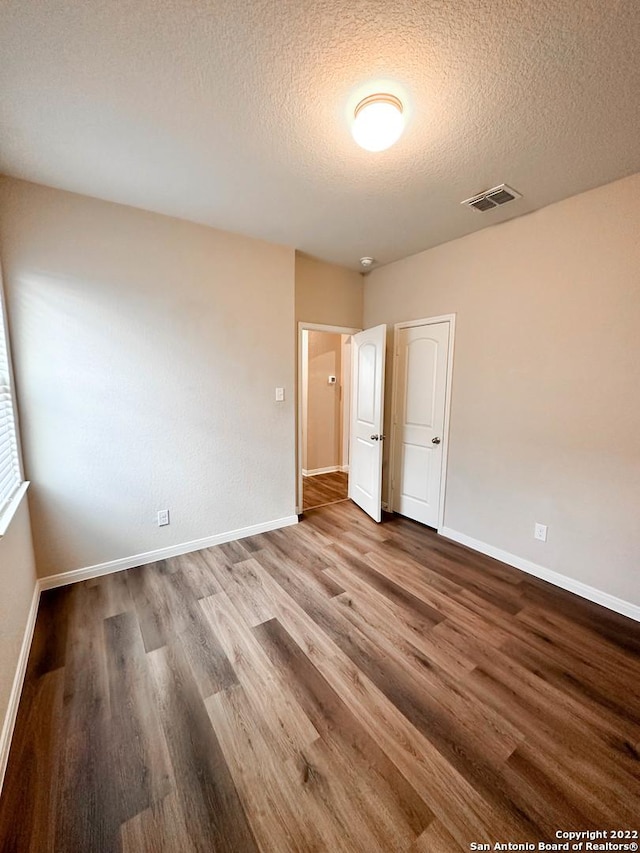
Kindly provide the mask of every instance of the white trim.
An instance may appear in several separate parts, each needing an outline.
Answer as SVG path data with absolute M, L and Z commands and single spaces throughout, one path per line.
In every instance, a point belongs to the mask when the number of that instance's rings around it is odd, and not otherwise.
M 113 573 L 184 554 L 265 532 L 297 524 L 298 520 L 297 514 L 281 518 L 172 546 L 83 568 L 73 570 L 45 577 L 40 580 L 40 588 L 44 590 Z
M 331 473 L 340 472 L 344 470 L 343 466 L 337 465 L 314 469 L 303 469 L 302 471 L 303 477 L 311 477 Z
M 450 314 L 440 315 L 432 317 L 417 319 L 416 320 L 404 321 L 394 324 L 394 330 L 402 328 L 409 328 L 432 324 L 435 324 L 443 322 L 455 322 L 456 314 L 452 313 Z
M 1 265 L 0 267 L 0 324 L 2 324 L 0 331 L 3 334 L 7 359 L 10 392 L 15 434 L 15 439 L 17 451 L 20 477 L 23 482 L 26 481 L 23 460 L 20 420 L 16 391 L 16 387 L 11 345 L 9 334 L 7 306 L 4 290 L 3 273 Z
M 623 615 L 640 622 L 640 606 L 624 600 L 565 575 L 543 567 L 533 562 L 510 553 L 447 527 L 443 527 L 439 532 L 444 537 L 501 561 L 525 572 Z
M 341 374 L 340 397 L 341 443 L 341 470 L 348 472 L 349 468 L 350 438 L 351 408 L 351 372 L 352 336 L 341 335 Z
M 337 334 L 353 335 L 363 330 L 359 328 L 344 327 L 332 325 L 309 323 L 302 321 L 298 321 L 298 327 L 299 331 L 305 330 L 312 331 L 319 331 Z
M 30 481 L 23 481 L 11 499 L 4 509 L 0 517 L 0 538 L 7 534 L 6 533 L 12 520 L 24 497 L 30 484 Z
M 449 323 L 449 335 L 447 357 L 447 369 L 445 395 L 445 404 L 442 449 L 442 460 L 439 507 L 437 529 L 440 533 L 444 525 L 444 519 L 448 462 L 449 439 L 453 370 L 456 313 L 402 322 L 394 324 L 393 349 L 393 367 L 391 417 L 391 439 L 388 458 L 389 470 L 388 505 L 392 511 L 395 506 L 394 483 L 395 478 L 394 473 L 396 431 L 395 416 L 397 400 L 398 343 L 399 331 L 403 329 L 436 324 L 445 322 Z
M 352 335 L 362 330 L 357 328 L 318 324 L 299 321 L 297 337 L 297 402 L 296 406 L 297 420 L 297 445 L 298 449 L 297 470 L 297 503 L 296 510 L 299 515 L 303 512 L 303 416 L 303 331 L 321 331 L 339 334 Z
M 36 581 L 24 633 L 8 704 L 0 736 L 0 793 L 1 793 L 7 766 L 23 685 L 35 627 L 41 590 L 40 582 Z
M 448 464 L 449 438 L 453 375 L 455 329 L 456 325 L 456 313 L 449 315 L 444 315 L 448 318 L 450 325 L 450 332 L 448 348 L 447 373 L 443 437 L 444 441 L 442 462 L 441 485 L 440 502 L 438 524 L 438 531 L 444 526 L 444 520 Z

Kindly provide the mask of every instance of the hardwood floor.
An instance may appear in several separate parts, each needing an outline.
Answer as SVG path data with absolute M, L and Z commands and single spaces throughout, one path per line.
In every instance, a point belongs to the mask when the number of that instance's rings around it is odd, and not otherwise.
M 332 472 L 332 473 L 317 475 L 303 478 L 303 510 L 314 508 L 341 501 L 347 499 L 348 493 L 348 474 L 344 472 Z
M 309 512 L 300 525 L 43 593 L 0 809 L 0 850 L 4 853 L 139 851 L 276 851 L 418 851 L 460 853 L 472 843 L 556 841 L 556 830 L 640 830 L 640 626 L 397 517 L 378 526 L 348 502 Z

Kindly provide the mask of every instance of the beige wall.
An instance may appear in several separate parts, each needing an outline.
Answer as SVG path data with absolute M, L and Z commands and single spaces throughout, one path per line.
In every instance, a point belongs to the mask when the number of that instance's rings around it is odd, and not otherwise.
M 326 263 L 296 252 L 295 267 L 295 309 L 296 323 L 300 321 L 351 328 L 361 328 L 363 319 L 363 276 L 358 272 L 339 266 Z
M 330 467 L 337 467 L 341 465 L 341 408 L 340 403 L 342 338 L 340 334 L 334 334 L 315 331 L 310 331 L 308 345 L 308 370 L 306 460 L 302 466 L 309 471 Z M 332 385 L 327 381 L 330 375 L 336 376 L 336 383 Z
M 32 482 L 31 509 L 38 570 L 43 575 L 94 565 L 286 517 L 295 513 L 294 454 L 294 254 L 293 250 L 142 211 L 5 178 L 0 185 L 0 242 L 21 418 L 25 466 Z M 156 511 L 169 508 L 171 526 L 157 528 Z M 286 388 L 286 403 L 274 403 L 275 386 Z
M 492 228 L 482 231 L 372 272 L 365 284 L 365 326 L 457 312 L 449 469 L 445 517 L 445 526 L 636 604 L 640 604 L 640 529 L 638 525 L 640 477 L 640 175 L 635 175 Z M 534 522 L 550 526 L 546 545 L 533 539 Z
M 0 731 L 3 726 L 23 640 L 36 583 L 36 572 L 31 537 L 28 505 L 25 497 L 11 520 L 6 534 L 0 540 L 0 658 Z
M 359 329 L 363 327 L 363 308 L 364 280 L 361 274 L 338 265 L 326 263 L 296 252 L 295 263 L 295 320 L 296 324 L 295 339 L 298 347 L 297 323 L 302 322 Z M 297 436 L 298 424 L 296 420 L 296 454 L 298 453 Z M 296 393 L 298 384 L 297 365 L 296 361 Z M 300 495 L 297 504 L 301 504 Z M 303 463 L 302 468 L 308 467 Z

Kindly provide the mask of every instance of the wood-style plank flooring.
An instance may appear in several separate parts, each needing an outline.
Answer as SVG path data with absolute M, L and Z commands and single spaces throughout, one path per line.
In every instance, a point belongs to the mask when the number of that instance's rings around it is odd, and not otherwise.
M 0 850 L 4 853 L 104 853 L 108 851 L 229 851 L 331 851 L 461 853 L 475 843 L 554 841 L 556 830 L 638 829 L 640 810 L 640 626 L 397 517 L 378 526 L 348 502 L 309 512 L 300 525 L 44 593 L 0 807 Z
M 303 477 L 303 509 L 306 510 L 346 500 L 348 495 L 348 474 L 344 472 L 334 472 L 325 474 Z

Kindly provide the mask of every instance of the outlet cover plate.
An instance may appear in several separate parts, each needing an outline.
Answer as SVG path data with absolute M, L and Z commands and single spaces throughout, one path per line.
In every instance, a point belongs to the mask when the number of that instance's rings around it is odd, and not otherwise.
M 534 529 L 534 538 L 540 541 L 545 542 L 547 541 L 547 525 L 536 523 Z

